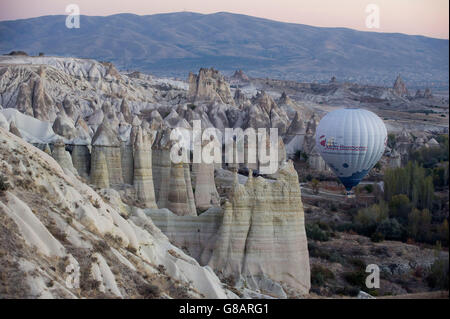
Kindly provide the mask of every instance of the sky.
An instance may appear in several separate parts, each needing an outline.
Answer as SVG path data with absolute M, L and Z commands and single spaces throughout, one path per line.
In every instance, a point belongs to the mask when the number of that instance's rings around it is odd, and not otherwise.
M 57 14 L 65 14 L 66 6 L 73 3 L 79 5 L 81 15 L 94 15 L 101 16 L 122 13 L 132 13 L 143 15 L 172 12 L 187 11 L 202 13 L 229 12 L 250 15 L 279 21 L 327 27 L 346 27 L 364 31 L 387 32 L 394 32 L 448 39 L 449 35 L 449 0 L 219 0 L 68 0 L 0 0 L 0 20 L 10 20 Z M 378 14 L 372 9 L 366 14 L 366 7 L 373 3 L 378 9 Z M 371 21 L 369 29 L 365 20 Z M 380 21 L 378 25 L 373 21 Z M 374 20 L 377 15 L 380 19 Z

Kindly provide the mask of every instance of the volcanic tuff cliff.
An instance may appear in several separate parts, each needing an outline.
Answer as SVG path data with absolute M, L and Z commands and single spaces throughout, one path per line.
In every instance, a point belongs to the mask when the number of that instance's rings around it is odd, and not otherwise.
M 264 114 L 268 118 L 260 122 L 262 127 L 269 127 L 278 114 L 284 114 L 272 97 L 262 92 L 249 104 L 255 106 L 251 114 L 236 107 L 230 89 L 223 76 L 214 69 L 201 69 L 198 76 L 191 75 L 189 91 L 179 82 L 162 82 L 139 75 L 128 76 L 114 71 L 113 66 L 92 61 L 52 58 L 20 57 L 20 60 L 5 59 L 12 64 L 2 64 L 0 100 L 10 107 L 28 98 L 19 84 L 27 76 L 40 78 L 42 82 L 41 93 L 52 98 L 54 111 L 50 111 L 52 125 L 32 111 L 25 115 L 11 108 L 0 110 L 2 125 L 14 130 L 25 140 L 50 153 L 62 168 L 63 179 L 86 189 L 91 204 L 71 203 L 71 195 L 80 200 L 85 194 L 78 195 L 71 189 L 60 194 L 69 202 L 67 207 L 56 208 L 54 213 L 78 219 L 80 224 L 96 236 L 104 237 L 108 244 L 117 242 L 114 253 L 126 260 L 132 257 L 121 248 L 148 261 L 158 262 L 194 282 L 195 289 L 191 296 L 227 297 L 233 295 L 216 287 L 217 277 L 205 278 L 197 263 L 176 249 L 168 248 L 169 253 L 162 253 L 163 257 L 156 257 L 149 252 L 142 257 L 143 246 L 149 245 L 150 236 L 159 236 L 148 214 L 179 247 L 189 247 L 189 252 L 202 266 L 210 265 L 224 281 L 232 278 L 232 283 L 245 296 L 249 289 L 278 297 L 308 293 L 309 286 L 309 270 L 301 202 L 297 175 L 291 170 L 280 172 L 279 180 L 273 183 L 258 178 L 255 184 L 271 188 L 270 195 L 249 185 L 247 199 L 241 197 L 238 201 L 247 205 L 244 211 L 236 206 L 229 225 L 230 203 L 223 203 L 226 198 L 233 204 L 237 201 L 237 192 L 219 195 L 215 181 L 215 170 L 221 166 L 216 164 L 172 164 L 170 158 L 170 150 L 173 143 L 169 137 L 173 128 L 181 128 L 187 133 L 192 130 L 193 120 L 199 119 L 204 127 L 217 126 L 219 135 L 232 123 L 237 127 L 253 127 L 248 118 L 255 114 Z M 98 291 L 120 297 L 130 297 L 109 269 L 116 263 L 105 252 L 93 251 L 88 260 L 79 261 L 89 270 L 81 279 L 101 283 L 89 290 L 91 295 Z M 252 246 L 229 255 L 219 248 L 230 244 L 227 234 L 234 228 L 241 215 L 245 215 L 242 233 L 237 237 Z M 187 261 L 190 265 L 179 271 L 168 262 L 157 259 L 173 256 Z M 69 290 L 62 294 L 41 287 L 36 295 L 62 297 L 74 292 Z M 28 152 L 36 154 L 36 162 L 43 153 L 21 141 L 16 140 Z M 236 273 L 221 266 L 223 262 L 243 265 Z M 258 230 L 258 218 L 265 216 L 265 211 L 270 212 L 264 227 Z M 273 260 L 285 263 L 280 273 L 275 272 Z M 61 221 L 55 232 L 73 231 Z M 284 144 L 280 138 L 280 163 L 285 161 Z M 103 198 L 99 198 L 84 182 L 92 184 Z M 260 241 L 274 242 L 260 252 Z M 44 190 L 30 185 L 30 195 Z M 245 227 L 256 230 L 245 238 Z M 132 269 L 137 267 L 132 260 L 124 263 Z M 212 213 L 215 221 L 212 228 L 208 216 Z M 192 228 L 186 229 L 183 220 L 188 220 Z M 218 234 L 206 241 L 213 229 Z M 15 196 L 22 201 L 24 194 L 19 192 Z M 151 230 L 149 235 L 135 227 Z M 285 254 L 298 264 L 290 264 Z M 174 91 L 183 93 L 174 99 Z M 195 101 L 195 107 L 189 106 L 189 100 Z M 268 231 L 264 228 L 276 227 L 276 231 Z M 43 169 L 36 166 L 36 175 Z M 286 114 L 282 124 L 287 127 Z M 21 65 L 25 61 L 32 63 L 26 66 Z M 196 229 L 210 229 L 204 233 Z M 302 249 L 291 250 L 292 245 Z M 180 99 L 186 101 L 185 105 L 179 103 Z M 62 281 L 63 276 L 52 280 Z M 72 208 L 78 215 L 72 216 Z M 258 262 L 262 268 L 256 269 Z M 12 138 L 7 134 L 5 140 Z M 50 167 L 58 164 L 51 162 Z
M 308 251 L 304 223 L 304 215 L 298 178 L 292 162 L 288 162 L 280 169 L 278 178 L 274 181 L 249 177 L 244 184 L 240 184 L 236 172 L 229 197 L 220 210 L 212 208 L 198 216 L 177 216 L 167 211 L 145 211 L 171 240 L 198 260 L 203 265 L 210 265 L 222 279 L 239 287 L 249 287 L 280 298 L 286 298 L 287 292 L 291 294 L 307 293 L 310 287 Z
M 96 193 L 92 188 L 81 182 L 68 170 L 64 170 L 47 154 L 0 128 L 0 164 L 2 175 L 8 177 L 6 190 L 0 191 L 0 242 L 2 273 L 0 288 L 1 295 L 8 298 L 23 297 L 27 298 L 138 297 L 202 297 L 219 298 L 234 297 L 233 293 L 225 289 L 210 268 L 200 266 L 195 260 L 173 245 L 141 210 L 122 203 L 117 193 L 111 189 Z

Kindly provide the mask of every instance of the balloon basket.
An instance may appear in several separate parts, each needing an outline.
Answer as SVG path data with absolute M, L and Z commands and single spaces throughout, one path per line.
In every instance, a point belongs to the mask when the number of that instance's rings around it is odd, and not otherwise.
M 355 196 L 354 192 L 350 191 L 347 191 L 346 196 L 347 199 L 351 199 L 355 198 Z

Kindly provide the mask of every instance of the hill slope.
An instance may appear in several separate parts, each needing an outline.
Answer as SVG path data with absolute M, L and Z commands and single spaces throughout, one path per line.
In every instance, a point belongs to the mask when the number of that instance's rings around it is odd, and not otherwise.
M 202 14 L 181 12 L 176 13 L 141 16 L 130 14 L 122 14 L 103 17 L 81 16 L 81 29 L 66 29 L 65 24 L 66 16 L 45 16 L 37 18 L 0 22 L 0 53 L 6 53 L 12 50 L 23 50 L 33 54 L 44 52 L 48 55 L 86 57 L 114 62 L 121 69 L 140 69 L 160 75 L 185 76 L 188 71 L 195 71 L 202 66 L 213 66 L 223 71 L 231 71 L 242 68 L 251 76 L 270 77 L 309 81 L 314 80 L 328 80 L 333 74 L 339 79 L 355 80 L 390 85 L 398 72 L 410 83 L 428 85 L 432 82 L 448 83 L 448 41 L 420 36 L 366 32 L 340 28 L 321 28 L 298 24 L 285 23 L 231 13 Z
M 68 171 L 61 168 L 53 158 L 0 127 L 0 266 L 2 278 L 0 282 L 0 295 L 4 298 L 208 298 L 237 297 L 227 290 L 209 267 L 201 267 L 195 260 L 173 245 L 169 241 L 145 214 L 142 210 L 132 208 L 122 203 L 118 194 L 110 190 L 100 195 Z

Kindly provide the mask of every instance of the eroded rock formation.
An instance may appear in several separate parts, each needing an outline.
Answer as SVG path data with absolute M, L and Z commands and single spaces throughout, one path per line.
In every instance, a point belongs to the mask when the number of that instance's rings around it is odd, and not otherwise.
M 195 176 L 195 202 L 199 210 L 203 211 L 213 206 L 219 206 L 219 196 L 215 185 L 214 176 L 214 164 L 200 163 L 193 163 L 193 173 Z
M 261 177 L 253 178 L 251 172 L 245 184 L 240 184 L 236 173 L 229 198 L 220 209 L 212 207 L 199 216 L 176 216 L 168 212 L 148 212 L 152 219 L 173 242 L 189 251 L 200 263 L 211 266 L 221 278 L 228 279 L 240 286 L 247 286 L 253 289 L 260 289 L 272 295 L 282 298 L 286 297 L 285 288 L 293 289 L 301 293 L 307 293 L 310 287 L 309 262 L 306 235 L 304 225 L 304 214 L 298 177 L 292 162 L 288 162 L 280 170 L 277 180 L 273 181 L 266 180 Z
M 61 140 L 56 141 L 53 146 L 52 156 L 58 163 L 61 167 L 70 171 L 74 174 L 78 174 L 77 170 L 75 169 L 73 165 L 72 160 L 70 153 L 66 151 L 64 142 Z
M 185 171 L 183 163 L 179 163 L 175 164 L 172 164 L 171 171 L 170 182 L 170 186 L 168 196 L 168 201 L 167 208 L 176 214 L 181 216 L 188 215 L 196 215 L 196 212 L 192 212 L 190 202 L 188 197 L 187 188 L 189 185 L 186 184 L 185 175 Z
M 200 101 L 215 101 L 220 102 L 226 104 L 234 105 L 234 101 L 232 96 L 230 90 L 229 86 L 222 75 L 217 70 L 201 68 L 199 71 L 198 75 L 190 73 L 188 78 L 189 86 L 188 98 L 193 102 Z
M 108 167 L 107 165 L 105 153 L 100 151 L 96 151 L 92 153 L 91 162 L 91 173 L 90 180 L 91 184 L 95 185 L 100 188 L 109 188 L 110 186 Z
M 395 93 L 400 96 L 405 96 L 409 95 L 409 93 L 403 80 L 400 75 L 398 75 L 394 83 L 393 88 Z
M 91 156 L 88 146 L 84 145 L 73 145 L 72 154 L 72 162 L 79 175 L 85 178 L 88 178 L 90 174 Z
M 104 119 L 102 123 L 97 130 L 92 140 L 92 162 L 99 158 L 96 154 L 103 153 L 106 161 L 108 173 L 109 180 L 110 184 L 118 185 L 123 183 L 122 167 L 121 162 L 120 142 L 117 136 L 117 133 L 113 131 L 113 130 L 107 119 Z M 91 167 L 95 170 L 96 164 L 91 162 Z
M 134 158 L 134 186 L 136 194 L 136 199 L 141 206 L 152 208 L 157 208 L 155 196 L 152 172 L 152 152 L 151 148 L 153 140 L 150 134 L 139 127 L 137 134 L 134 141 L 134 150 L 133 154 Z
M 310 287 L 308 250 L 304 225 L 304 214 L 297 174 L 291 161 L 280 170 L 278 179 L 274 182 L 269 182 L 260 177 L 253 179 L 250 174 L 246 184 L 242 185 L 235 181 L 230 200 L 225 204 L 223 222 L 209 263 L 214 269 L 221 270 L 223 276 L 232 276 L 239 281 L 241 275 L 249 286 L 258 287 L 268 285 L 267 281 L 275 281 L 285 283 L 304 292 L 308 292 Z

